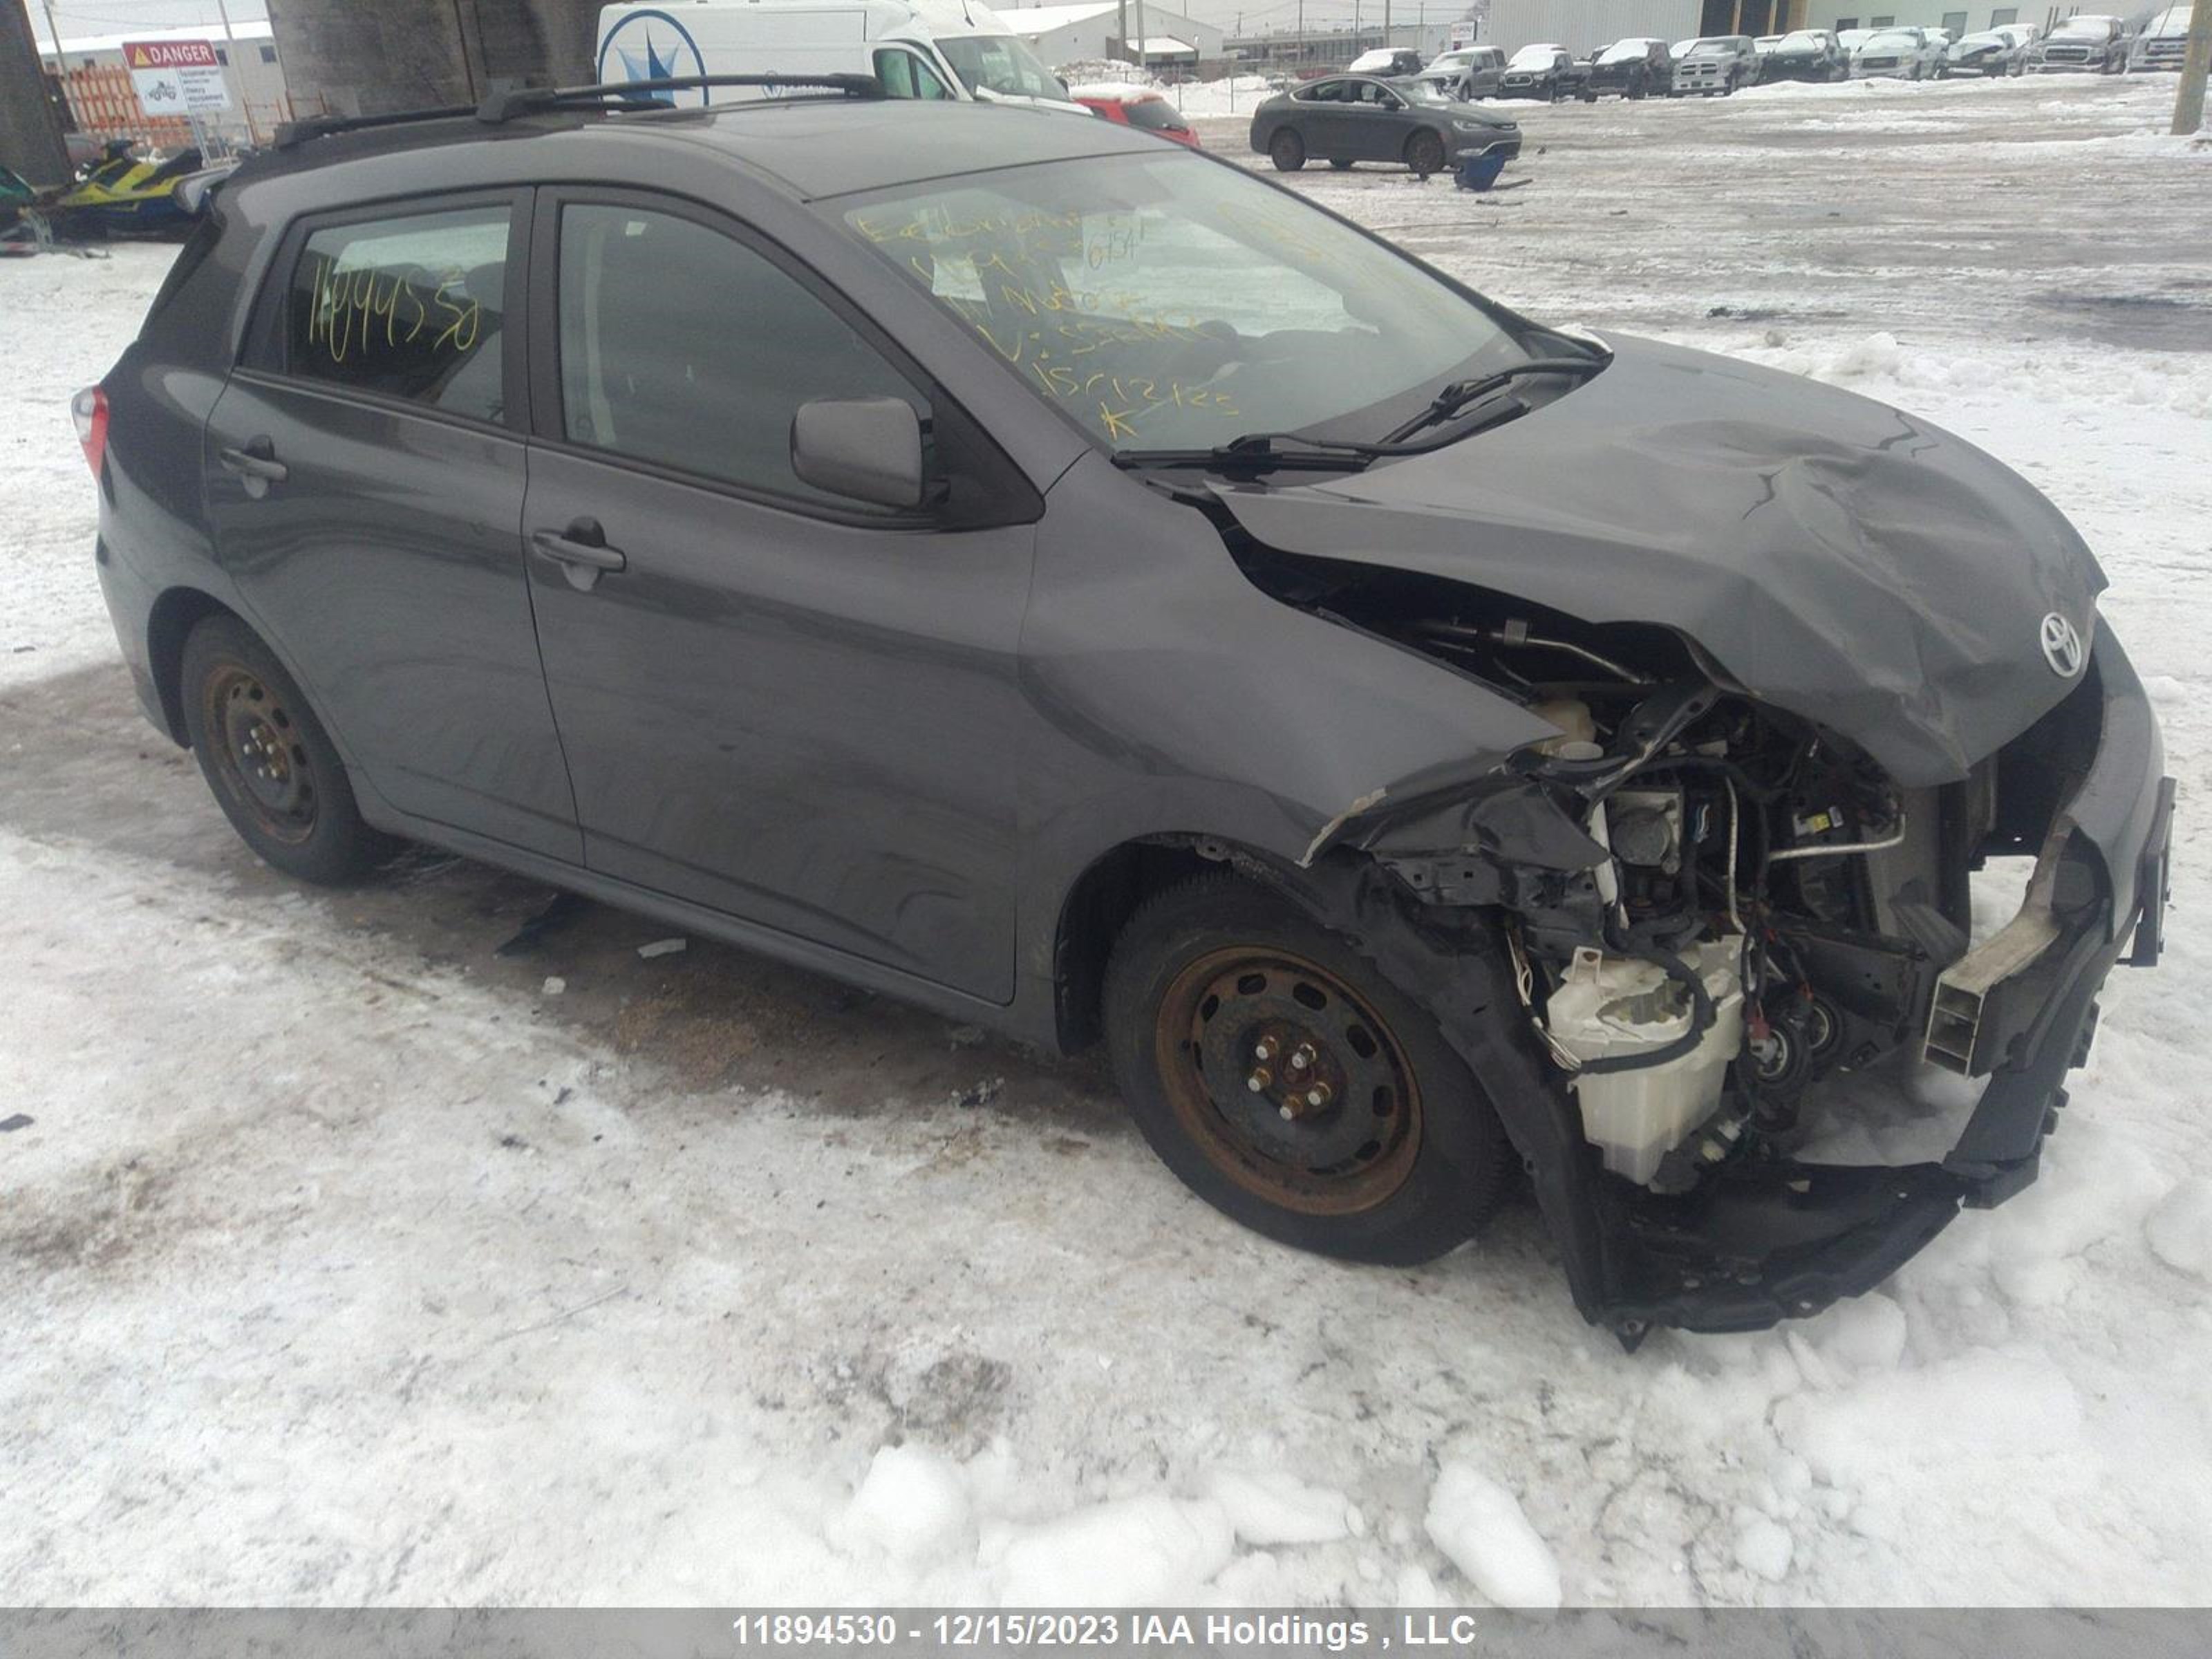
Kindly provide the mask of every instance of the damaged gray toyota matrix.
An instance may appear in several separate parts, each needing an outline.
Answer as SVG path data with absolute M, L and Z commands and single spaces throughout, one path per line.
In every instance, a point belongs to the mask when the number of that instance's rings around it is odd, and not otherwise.
M 691 82 L 643 111 L 601 89 L 503 94 L 479 112 L 296 127 L 273 153 L 187 191 L 204 217 L 132 346 L 76 410 L 102 495 L 97 568 L 146 713 L 198 757 L 222 811 L 269 863 L 310 881 L 358 879 L 404 841 L 433 843 L 1057 1049 L 1103 1040 L 1131 1113 L 1174 1173 L 1229 1217 L 1287 1243 L 1366 1262 L 1414 1263 L 1461 1245 L 1525 1178 L 1583 1316 L 1619 1334 L 1758 1328 L 1869 1289 L 1967 1207 L 1998 1203 L 2033 1179 L 2112 965 L 2158 957 L 2172 797 L 2144 690 L 2097 609 L 2101 570 L 2061 513 L 1996 461 L 1911 415 L 1796 378 L 1698 352 L 1532 322 L 1267 180 L 1141 133 L 1048 113 L 882 100 L 857 81 L 708 111 Z M 1809 1161 L 1797 1123 L 1838 1078 L 1881 1067 L 1940 1067 L 1983 1085 L 1941 1160 L 1870 1168 Z M 2016 915 L 1975 943 L 1969 878 L 1992 859 L 2029 869 Z

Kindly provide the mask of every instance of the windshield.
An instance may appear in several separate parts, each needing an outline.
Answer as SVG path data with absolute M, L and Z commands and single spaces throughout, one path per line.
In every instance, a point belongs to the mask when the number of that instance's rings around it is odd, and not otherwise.
M 1899 30 L 1875 34 L 1865 43 L 1861 50 L 1868 53 L 1917 51 L 1922 43 L 1919 37 Z
M 1777 50 L 1783 52 L 1818 52 L 1823 44 L 1820 36 L 1812 33 L 1801 31 L 1790 33 L 1782 40 Z
M 2104 38 L 2110 31 L 2112 19 L 2103 15 L 2081 15 L 2062 22 L 2052 33 L 2052 38 Z
M 1737 51 L 1735 41 L 1727 39 L 1711 39 L 1697 40 L 1689 49 L 1688 56 L 1698 57 L 1735 55 Z
M 1527 46 L 1515 52 L 1507 67 L 1517 70 L 1547 68 L 1551 65 L 1558 48 L 1549 46 Z
M 1256 430 L 1309 432 L 1346 421 L 1331 436 L 1374 440 L 1444 383 L 1525 360 L 1529 355 L 1502 319 L 1359 233 L 1231 167 L 1172 154 L 1036 164 L 893 188 L 843 212 L 848 227 L 987 343 L 1034 394 L 1063 410 L 1115 451 L 1210 448 Z
M 1391 82 L 1392 88 L 1411 102 L 1436 105 L 1451 105 L 1456 101 L 1433 82 L 1409 79 Z
M 939 36 L 934 43 L 971 94 L 986 89 L 1003 95 L 1064 100 L 1066 95 L 1060 82 L 1022 40 L 1012 35 Z
M 1598 59 L 1599 63 L 1607 64 L 1640 60 L 1648 54 L 1650 42 L 1640 40 L 1620 41 L 1606 50 Z

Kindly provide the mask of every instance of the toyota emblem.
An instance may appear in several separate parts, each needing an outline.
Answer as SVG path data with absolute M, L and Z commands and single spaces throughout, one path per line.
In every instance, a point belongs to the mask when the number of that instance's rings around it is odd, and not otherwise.
M 2084 656 L 2081 635 L 2070 620 L 2056 611 L 2043 617 L 2039 632 L 2042 652 L 2051 671 L 2063 678 L 2072 678 L 2082 670 Z

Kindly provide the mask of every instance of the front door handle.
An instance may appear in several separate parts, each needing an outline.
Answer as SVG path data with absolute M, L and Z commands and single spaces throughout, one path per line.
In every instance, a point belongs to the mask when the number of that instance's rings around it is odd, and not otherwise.
M 284 481 L 289 474 L 286 465 L 276 459 L 273 441 L 266 436 L 257 436 L 240 447 L 225 447 L 218 450 L 218 459 L 225 469 L 240 478 L 249 496 L 258 499 L 266 495 L 269 484 Z
M 542 529 L 532 532 L 532 544 L 541 555 L 562 565 L 569 584 L 579 591 L 590 591 L 602 573 L 623 571 L 627 566 L 626 556 L 619 550 L 606 545 L 604 532 L 595 520 L 579 517 L 561 532 Z

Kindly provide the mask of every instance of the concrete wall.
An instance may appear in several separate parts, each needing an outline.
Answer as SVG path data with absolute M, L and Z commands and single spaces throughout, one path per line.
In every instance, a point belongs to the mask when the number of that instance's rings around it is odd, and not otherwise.
M 270 0 L 270 17 L 295 106 L 302 113 L 357 114 L 475 101 L 500 84 L 579 83 L 589 80 L 599 0 Z
M 1480 39 L 1510 51 L 1531 43 L 1557 42 L 1577 57 L 1623 38 L 1647 36 L 1674 41 L 1692 38 L 1699 33 L 1701 0 L 1493 0 Z
M 63 184 L 71 177 L 59 124 L 47 100 L 46 81 L 27 14 L 19 3 L 0 4 L 0 161 L 35 186 Z

